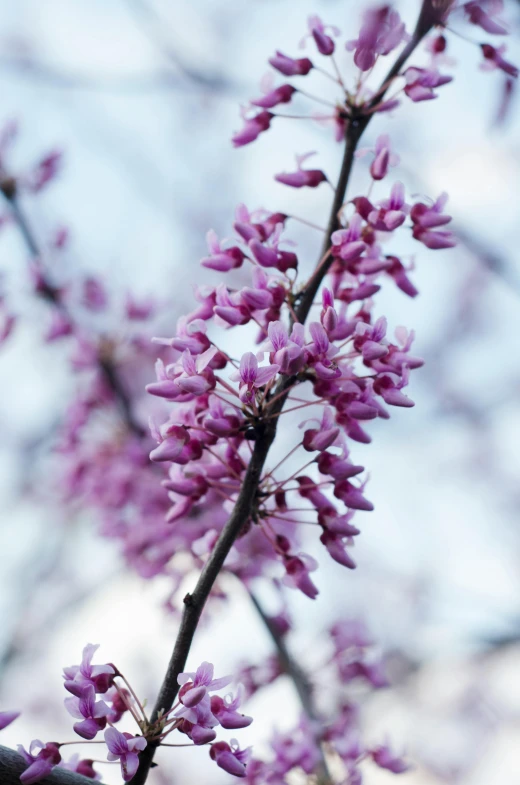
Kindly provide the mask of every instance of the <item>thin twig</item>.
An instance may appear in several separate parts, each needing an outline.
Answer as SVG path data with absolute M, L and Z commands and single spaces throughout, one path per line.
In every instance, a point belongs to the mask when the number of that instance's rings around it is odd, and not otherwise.
M 319 717 L 314 703 L 313 688 L 307 676 L 299 664 L 290 653 L 284 639 L 273 620 L 266 614 L 258 599 L 253 593 L 249 592 L 253 605 L 265 626 L 276 648 L 281 668 L 290 678 L 297 693 L 304 712 L 313 726 L 319 726 Z M 320 760 L 315 773 L 319 783 L 330 783 L 332 780 L 322 748 L 319 729 L 314 727 L 316 744 L 320 754 Z
M 111 389 L 118 404 L 122 415 L 129 429 L 141 438 L 145 435 L 144 429 L 134 418 L 130 399 L 122 384 L 113 362 L 110 358 L 98 353 L 97 360 L 98 366 L 105 381 Z M 32 259 L 41 263 L 43 256 L 40 246 L 17 197 L 15 184 L 9 180 L 5 180 L 0 189 L 9 205 L 14 219 Z M 42 298 L 46 300 L 65 315 L 72 322 L 72 317 L 60 295 L 59 288 L 55 287 L 45 276 L 39 287 L 38 292 Z

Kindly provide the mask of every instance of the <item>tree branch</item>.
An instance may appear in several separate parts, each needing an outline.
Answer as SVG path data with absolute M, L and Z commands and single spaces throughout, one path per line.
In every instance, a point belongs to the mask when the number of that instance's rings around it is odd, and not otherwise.
M 151 717 L 151 722 L 156 721 L 160 713 L 171 710 L 179 689 L 177 678 L 184 669 L 201 613 L 226 558 L 235 540 L 248 524 L 257 494 L 262 471 L 267 455 L 276 435 L 278 415 L 282 410 L 293 381 L 293 377 L 284 377 L 274 392 L 272 404 L 267 407 L 266 417 L 256 442 L 235 507 L 202 571 L 193 593 L 186 596 L 180 627 L 165 677 Z M 324 246 L 325 252 L 329 249 L 331 235 L 338 226 L 338 213 L 344 202 L 357 144 L 373 116 L 371 112 L 367 114 L 354 114 L 346 127 L 343 161 L 329 220 Z M 369 110 L 382 100 L 391 83 L 413 51 L 435 22 L 424 22 L 424 8 L 430 5 L 431 0 L 424 0 L 423 7 L 415 32 L 388 73 L 379 90 L 368 105 Z M 322 262 L 303 293 L 295 313 L 301 323 L 305 322 L 319 287 L 332 262 L 331 258 L 323 260 L 323 253 L 320 258 Z M 158 745 L 150 743 L 140 755 L 140 766 L 130 785 L 143 785 L 146 781 Z
M 130 399 L 120 380 L 115 367 L 110 358 L 98 354 L 97 360 L 100 371 L 107 384 L 112 391 L 120 409 L 123 418 L 130 430 L 140 437 L 144 436 L 145 432 L 141 425 L 134 419 Z M 5 176 L 0 184 L 0 189 L 9 205 L 17 226 L 28 250 L 33 259 L 42 259 L 42 253 L 38 242 L 20 205 L 16 192 L 16 182 L 11 178 Z M 40 296 L 45 299 L 64 314 L 72 321 L 72 317 L 60 296 L 59 289 L 52 285 L 45 277 L 39 289 Z
M 313 688 L 306 674 L 290 653 L 284 639 L 271 618 L 267 616 L 257 597 L 251 592 L 249 592 L 254 606 L 265 626 L 275 646 L 282 669 L 292 681 L 303 709 L 312 725 L 321 723 L 314 703 Z M 315 741 L 320 754 L 320 760 L 317 767 L 316 774 L 319 783 L 325 784 L 333 782 L 328 768 L 322 745 L 319 731 L 315 731 Z
M 0 781 L 1 785 L 21 785 L 20 780 L 20 776 L 25 769 L 27 769 L 27 764 L 23 757 L 9 748 L 0 745 Z M 77 773 L 69 771 L 65 769 L 56 767 L 48 776 L 39 781 L 39 785 L 92 785 L 93 780 Z

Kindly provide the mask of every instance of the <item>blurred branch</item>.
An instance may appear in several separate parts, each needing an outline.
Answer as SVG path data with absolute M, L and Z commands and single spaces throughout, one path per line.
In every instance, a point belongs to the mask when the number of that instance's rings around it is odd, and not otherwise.
M 70 89 L 76 89 L 98 91 L 134 93 L 147 93 L 154 90 L 189 90 L 189 85 L 184 78 L 180 78 L 168 70 L 160 71 L 146 75 L 105 75 L 97 76 L 65 72 L 43 62 L 29 59 L 25 56 L 19 57 L 0 54 L 0 67 L 13 71 L 20 77 L 41 82 L 52 87 Z
M 108 357 L 98 353 L 98 366 L 105 381 L 113 393 L 121 411 L 123 417 L 129 429 L 140 437 L 144 436 L 145 432 L 139 423 L 134 419 L 130 399 L 118 376 L 112 360 Z M 0 189 L 9 205 L 14 219 L 33 260 L 41 260 L 43 256 L 38 242 L 25 214 L 20 205 L 16 192 L 16 182 L 11 178 L 4 176 L 0 185 Z M 72 318 L 60 296 L 59 289 L 52 284 L 44 275 L 42 270 L 43 279 L 38 289 L 38 294 L 67 316 L 72 324 Z
M 0 745 L 0 779 L 1 785 L 20 785 L 20 774 L 28 767 L 22 756 L 10 749 Z M 41 785 L 92 785 L 93 780 L 71 771 L 61 768 L 55 768 L 49 775 L 38 781 Z
M 238 86 L 235 82 L 220 74 L 210 75 L 185 63 L 172 44 L 168 34 L 165 34 L 165 26 L 164 22 L 152 6 L 145 0 L 127 0 L 127 3 L 133 14 L 141 20 L 144 32 L 155 47 L 169 60 L 175 65 L 184 76 L 192 82 L 206 89 L 224 91 L 235 90 Z
M 457 224 L 454 230 L 456 236 L 470 253 L 478 259 L 487 270 L 503 280 L 503 282 L 509 286 L 514 293 L 520 296 L 520 278 L 514 275 L 502 256 L 493 249 L 486 245 L 481 238 L 465 227 Z
M 283 636 L 278 629 L 276 624 L 271 617 L 267 616 L 256 596 L 250 592 L 252 602 L 267 630 L 276 649 L 281 667 L 292 681 L 301 703 L 304 711 L 313 726 L 320 722 L 314 702 L 312 685 L 307 676 L 299 664 L 292 656 L 287 647 Z M 332 782 L 332 778 L 328 768 L 321 744 L 320 735 L 314 727 L 316 746 L 321 754 L 316 773 L 318 783 Z

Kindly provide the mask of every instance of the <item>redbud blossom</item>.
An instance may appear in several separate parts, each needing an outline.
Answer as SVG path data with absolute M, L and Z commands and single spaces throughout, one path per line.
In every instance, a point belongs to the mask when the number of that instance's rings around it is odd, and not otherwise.
M 12 711 L 5 711 L 0 713 L 0 730 L 4 729 L 20 716 L 20 712 Z
M 485 59 L 485 61 L 482 65 L 482 70 L 491 70 L 498 69 L 503 71 L 510 76 L 515 78 L 518 77 L 519 71 L 517 67 L 511 63 L 505 60 L 502 56 L 506 49 L 504 44 L 497 49 L 489 44 L 481 44 L 481 48 Z
M 260 98 L 251 101 L 251 105 L 267 109 L 273 108 L 277 105 L 290 102 L 293 95 L 296 91 L 296 88 L 289 84 L 285 84 L 267 93 Z
M 297 166 L 297 171 L 292 173 L 283 173 L 275 175 L 275 180 L 281 183 L 295 188 L 308 187 L 316 187 L 323 182 L 327 180 L 326 176 L 321 170 L 315 169 L 303 169 L 301 165 L 308 158 L 315 154 L 311 152 L 300 156 L 296 156 Z
M 110 727 L 104 732 L 105 741 L 109 750 L 106 760 L 113 761 L 119 760 L 121 767 L 121 772 L 125 782 L 130 781 L 138 769 L 139 763 L 138 753 L 144 749 L 147 745 L 146 739 L 140 736 L 133 736 L 128 733 L 121 733 L 115 727 Z
M 308 17 L 308 25 L 309 33 L 306 37 L 311 36 L 313 37 L 319 52 L 325 56 L 329 56 L 333 54 L 335 47 L 334 41 L 326 32 L 328 29 L 335 36 L 339 35 L 340 31 L 336 26 L 324 25 L 320 18 L 316 15 L 312 15 Z M 304 37 L 300 45 L 304 45 L 305 39 Z
M 268 61 L 271 66 L 286 76 L 307 75 L 313 67 L 313 65 L 310 59 L 306 58 L 293 59 L 285 55 L 279 51 L 276 51 L 276 54 L 272 57 Z
M 26 785 L 31 785 L 46 777 L 61 760 L 61 755 L 59 751 L 59 744 L 52 742 L 44 743 L 36 739 L 31 742 L 28 753 L 21 744 L 17 746 L 18 751 L 28 765 L 28 768 L 24 770 L 20 776 L 20 781 Z M 39 752 L 35 752 L 39 749 Z
M 404 75 L 406 82 L 404 89 L 405 94 L 414 102 L 434 99 L 438 97 L 434 89 L 452 81 L 452 76 L 442 75 L 435 69 L 426 69 L 414 67 L 410 67 L 405 70 Z
M 348 51 L 354 51 L 354 62 L 361 71 L 367 71 L 371 69 L 375 62 L 378 55 L 387 55 L 406 38 L 405 25 L 401 21 L 398 13 L 388 5 L 383 5 L 377 8 L 365 10 L 363 17 L 363 22 L 358 39 L 347 42 L 346 47 Z
M 244 127 L 241 131 L 234 134 L 232 141 L 234 147 L 239 147 L 250 143 L 256 140 L 260 134 L 268 129 L 274 115 L 267 111 L 263 111 L 250 118 L 245 118 L 245 123 Z
M 467 2 L 463 4 L 463 8 L 471 23 L 480 27 L 490 34 L 501 35 L 507 34 L 508 30 L 501 22 L 494 17 L 503 12 L 503 0 L 484 0 L 484 2 L 476 0 L 471 0 L 471 2 Z
M 236 740 L 231 740 L 231 746 L 225 742 L 218 742 L 211 745 L 210 752 L 210 756 L 217 764 L 221 768 L 233 776 L 242 777 L 246 776 L 246 765 L 250 757 L 250 748 L 243 750 L 239 749 Z

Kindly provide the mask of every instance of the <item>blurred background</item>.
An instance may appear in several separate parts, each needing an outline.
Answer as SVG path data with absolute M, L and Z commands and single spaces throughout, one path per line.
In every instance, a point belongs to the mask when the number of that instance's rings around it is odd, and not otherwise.
M 402 782 L 476 784 L 494 782 L 520 783 L 520 480 L 520 275 L 519 248 L 520 112 L 514 96 L 505 120 L 498 122 L 504 74 L 481 72 L 479 49 L 451 34 L 448 49 L 454 81 L 440 90 L 437 101 L 411 104 L 373 120 L 363 144 L 369 147 L 380 133 L 389 133 L 402 162 L 392 173 L 411 192 L 436 196 L 446 189 L 460 246 L 442 253 L 403 247 L 416 255 L 413 279 L 421 294 L 412 301 L 391 285 L 378 296 L 378 312 L 417 331 L 416 353 L 427 361 L 411 382 L 414 410 L 393 410 L 391 421 L 372 426 L 373 446 L 355 445 L 352 456 L 370 469 L 369 495 L 377 510 L 362 520 L 354 574 L 331 562 L 318 575 L 320 594 L 315 604 L 296 592 L 288 598 L 297 626 L 291 643 L 311 670 L 319 660 L 321 630 L 337 616 L 363 617 L 388 658 L 393 686 L 367 700 L 367 727 L 375 741 L 387 734 L 416 764 Z M 312 11 L 354 39 L 365 3 L 357 0 L 95 0 L 0 0 L 1 124 L 16 119 L 20 132 L 8 156 L 10 171 L 21 172 L 53 148 L 63 151 L 63 166 L 55 180 L 25 207 L 34 232 L 46 249 L 63 228 L 69 234 L 64 248 L 52 252 L 54 271 L 69 283 L 100 276 L 112 306 L 91 319 L 94 330 L 129 337 L 120 317 L 126 296 L 157 303 L 157 324 L 142 329 L 139 340 L 174 333 L 176 321 L 192 297 L 192 285 L 214 279 L 197 262 L 206 252 L 206 229 L 229 237 L 236 204 L 292 212 L 323 224 L 330 200 L 328 189 L 295 193 L 272 180 L 273 173 L 293 169 L 294 154 L 317 149 L 316 163 L 335 181 L 341 155 L 328 130 L 313 122 L 279 121 L 252 146 L 233 151 L 229 137 L 242 126 L 238 107 L 259 93 L 259 82 L 275 49 L 294 55 Z M 66 343 L 41 340 L 49 325 L 48 307 L 31 292 L 26 249 L 16 228 L 3 220 L 0 229 L 1 288 L 17 316 L 16 328 L 0 353 L 0 548 L 2 555 L 0 603 L 0 707 L 24 711 L 20 719 L 2 733 L 2 743 L 11 746 L 38 738 L 71 738 L 70 719 L 62 706 L 61 667 L 78 662 L 86 642 L 101 643 L 100 661 L 114 661 L 152 704 L 169 656 L 179 620 L 163 608 L 171 588 L 164 577 L 144 580 L 126 567 L 116 540 L 99 537 L 95 510 L 65 507 L 55 498 L 51 450 L 55 431 L 77 388 Z M 237 662 L 260 661 L 271 652 L 269 639 L 239 589 L 231 590 L 231 602 L 218 607 L 196 641 L 190 663 L 211 659 L 218 675 L 236 670 Z M 282 678 L 245 708 L 256 720 L 239 738 L 260 751 L 274 724 L 289 729 L 300 711 L 290 684 Z M 228 781 L 202 751 L 179 750 L 161 757 L 150 784 Z M 520 3 L 509 0 L 504 15 L 510 25 L 507 59 L 520 64 Z M 366 188 L 368 159 L 359 160 L 349 195 Z M 409 30 L 414 26 L 418 1 L 395 3 Z M 300 253 L 315 259 L 316 238 L 295 231 Z M 150 347 L 141 382 L 152 381 L 156 347 Z M 367 769 L 367 783 L 390 781 L 391 775 Z M 144 423 L 153 406 L 144 394 L 137 413 Z M 490 39 L 482 30 L 463 25 L 475 41 Z M 120 781 L 108 766 L 103 782 Z

